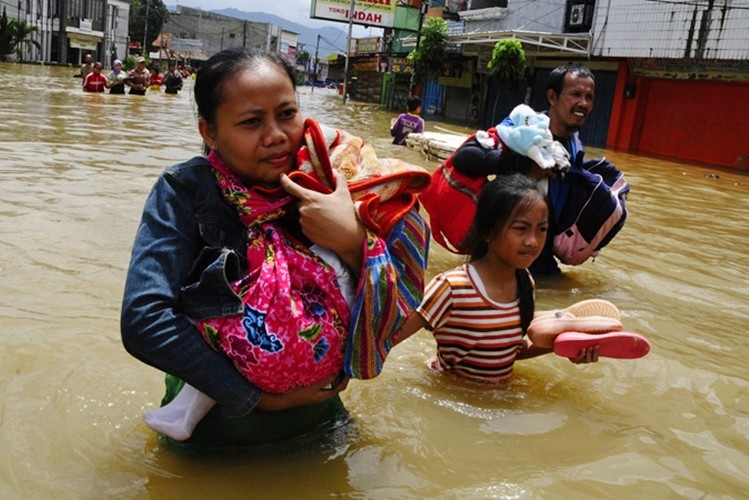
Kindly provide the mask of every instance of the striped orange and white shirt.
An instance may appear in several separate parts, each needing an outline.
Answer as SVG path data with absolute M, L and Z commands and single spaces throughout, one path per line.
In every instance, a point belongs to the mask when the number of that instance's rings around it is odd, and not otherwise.
M 523 333 L 520 320 L 519 299 L 505 304 L 490 300 L 478 273 L 470 263 L 437 275 L 426 287 L 424 298 L 416 311 L 425 319 L 428 329 L 432 331 L 437 343 L 437 352 L 440 368 L 454 371 L 465 377 L 488 382 L 499 382 L 509 378 L 518 352 L 522 344 Z

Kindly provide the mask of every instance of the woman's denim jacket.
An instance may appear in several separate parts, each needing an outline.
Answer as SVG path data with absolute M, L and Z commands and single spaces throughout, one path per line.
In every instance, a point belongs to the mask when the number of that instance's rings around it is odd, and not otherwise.
M 121 331 L 123 344 L 128 352 L 145 363 L 178 377 L 216 400 L 227 416 L 239 416 L 247 414 L 261 398 L 261 391 L 249 383 L 224 354 L 215 351 L 205 342 L 192 320 L 242 313 L 242 301 L 232 292 L 229 282 L 238 279 L 244 273 L 246 248 L 246 230 L 233 208 L 225 202 L 215 182 L 211 168 L 203 157 L 195 157 L 189 161 L 169 167 L 158 179 L 147 199 L 135 240 L 125 288 L 121 316 Z

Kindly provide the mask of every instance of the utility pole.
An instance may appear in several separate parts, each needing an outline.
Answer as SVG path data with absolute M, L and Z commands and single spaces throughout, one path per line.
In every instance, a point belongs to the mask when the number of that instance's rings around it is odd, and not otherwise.
M 59 26 L 60 26 L 59 33 L 66 33 L 67 25 L 67 0 L 60 0 L 59 7 L 60 11 Z M 68 52 L 67 47 L 68 39 L 64 35 L 59 37 L 59 62 L 65 64 L 68 62 Z
M 429 8 L 429 0 L 422 0 L 420 8 L 420 12 L 418 26 L 416 42 L 417 51 L 420 45 L 421 32 L 423 25 L 424 19 L 426 15 Z M 409 88 L 409 94 L 413 93 L 415 87 L 414 78 L 414 74 L 412 71 L 411 78 Z
M 319 46 L 321 37 L 322 36 L 318 34 L 317 39 L 316 49 L 315 53 L 314 66 L 313 76 L 312 87 L 311 93 L 314 93 L 315 84 L 317 80 L 318 70 L 318 62 Z
M 347 91 L 348 75 L 349 63 L 351 48 L 351 39 L 353 19 L 354 17 L 355 0 L 351 0 L 349 12 L 349 23 L 347 40 L 346 45 L 345 63 L 344 72 L 343 102 L 345 105 L 347 97 Z
M 388 110 L 392 110 L 394 106 L 395 90 L 396 92 L 395 79 L 392 70 L 392 59 L 394 34 L 392 28 L 386 28 L 383 34 L 383 38 L 386 44 L 387 71 L 386 75 L 387 81 L 387 86 L 386 105 Z
M 150 47 L 146 47 L 147 39 L 148 27 L 149 7 L 150 3 L 149 0 L 146 0 L 145 26 L 144 33 L 143 46 L 142 50 L 145 51 L 147 50 L 150 55 Z
M 421 30 L 423 26 L 423 22 L 427 12 L 429 8 L 429 0 L 423 0 L 421 4 L 417 35 L 416 44 L 416 49 L 418 49 L 420 44 Z
M 245 20 L 243 26 L 243 48 L 246 47 L 247 29 L 247 20 Z

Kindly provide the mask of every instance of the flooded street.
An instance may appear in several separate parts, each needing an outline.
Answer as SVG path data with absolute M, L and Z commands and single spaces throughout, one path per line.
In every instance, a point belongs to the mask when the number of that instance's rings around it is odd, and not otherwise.
M 621 308 L 625 329 L 645 334 L 653 345 L 650 355 L 638 360 L 603 359 L 594 365 L 576 365 L 554 355 L 518 362 L 509 388 L 494 389 L 431 374 L 424 366 L 435 350 L 431 335 L 423 331 L 393 350 L 382 375 L 370 382 L 353 381 L 342 396 L 354 422 L 323 442 L 304 448 L 256 456 L 200 457 L 179 455 L 162 448 L 140 414 L 157 406 L 163 394 L 163 374 L 126 354 L 119 339 L 119 309 L 130 250 L 143 205 L 153 182 L 166 166 L 202 152 L 189 81 L 178 96 L 150 92 L 145 96 L 83 94 L 74 69 L 0 64 L 0 327 L 0 498 L 394 498 L 745 498 L 749 489 L 749 341 L 749 175 L 590 148 L 588 157 L 605 156 L 624 172 L 632 187 L 627 225 L 595 261 L 537 281 L 537 309 L 551 309 L 594 297 L 610 300 Z M 348 100 L 344 105 L 333 89 L 298 89 L 303 113 L 367 138 L 380 157 L 397 156 L 432 170 L 438 165 L 415 151 L 389 144 L 390 114 L 373 105 Z M 463 261 L 432 244 L 428 278 Z M 473 131 L 427 120 L 427 130 L 451 129 L 466 134 Z

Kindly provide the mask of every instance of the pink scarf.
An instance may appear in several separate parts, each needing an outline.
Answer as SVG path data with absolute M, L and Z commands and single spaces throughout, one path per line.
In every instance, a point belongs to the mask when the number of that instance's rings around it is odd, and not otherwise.
M 345 338 L 350 316 L 349 309 L 337 284 L 334 270 L 280 226 L 273 222 L 283 215 L 293 199 L 280 188 L 246 187 L 229 169 L 215 151 L 209 154 L 208 160 L 215 172 L 216 180 L 226 201 L 236 209 L 240 219 L 248 227 L 248 273 L 232 286 L 245 305 L 243 315 L 214 318 L 198 322 L 198 328 L 212 347 L 225 353 L 239 370 L 255 385 L 265 392 L 282 393 L 298 387 L 309 386 L 341 371 L 343 367 Z

